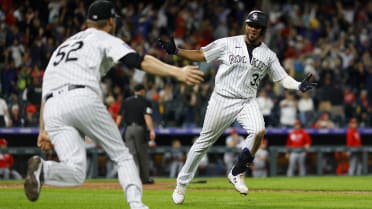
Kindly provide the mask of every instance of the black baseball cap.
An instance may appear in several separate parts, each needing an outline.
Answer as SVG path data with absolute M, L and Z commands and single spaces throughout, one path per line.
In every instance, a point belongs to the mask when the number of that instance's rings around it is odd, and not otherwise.
M 112 2 L 105 0 L 99 0 L 95 1 L 89 6 L 88 11 L 88 19 L 95 21 L 101 20 L 108 19 L 112 17 L 119 17 L 115 10 L 114 5 Z
M 140 84 L 135 85 L 134 90 L 136 91 L 145 90 L 145 88 L 143 84 L 139 83 Z

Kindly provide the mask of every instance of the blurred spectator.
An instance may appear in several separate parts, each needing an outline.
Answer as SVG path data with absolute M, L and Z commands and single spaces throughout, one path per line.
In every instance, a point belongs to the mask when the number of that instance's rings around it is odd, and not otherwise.
M 313 128 L 327 129 L 328 128 L 334 128 L 336 127 L 335 123 L 331 120 L 328 112 L 323 112 L 320 116 L 316 121 L 313 126 Z
M 7 65 L 6 63 L 3 69 L 2 69 L 0 64 L 0 68 L 1 74 L 0 73 L 1 83 L 1 89 L 4 96 L 7 97 L 12 93 L 17 93 L 17 89 L 16 85 L 17 81 L 17 73 L 16 69 L 14 65 L 14 61 L 10 61 Z
M 12 155 L 6 152 L 7 146 L 7 140 L 4 138 L 0 138 L 0 176 L 2 176 L 2 179 L 11 179 L 11 177 L 12 175 L 12 178 L 18 180 L 22 179 L 21 175 L 15 170 L 12 168 L 14 164 L 14 159 Z
M 280 102 L 280 123 L 282 127 L 286 127 L 288 128 L 293 127 L 295 121 L 297 116 L 297 102 L 292 92 L 286 91 L 285 92 L 285 97 Z
M 254 162 L 253 160 L 252 173 L 253 177 L 259 178 L 262 177 L 268 177 L 267 170 L 269 154 L 267 150 L 267 143 L 268 143 L 267 139 L 263 139 L 261 143 L 260 147 L 257 151 L 255 155 Z
M 36 106 L 32 104 L 28 104 L 26 107 L 26 115 L 25 122 L 24 126 L 27 127 L 38 127 L 39 123 L 39 117 L 37 113 L 37 108 Z
M 356 118 L 352 118 L 349 123 L 349 127 L 347 131 L 346 139 L 347 143 L 346 143 L 349 148 L 360 148 L 362 145 L 360 134 L 358 130 L 357 131 L 357 126 L 358 126 Z M 349 153 L 349 164 L 348 175 L 350 176 L 357 175 L 361 175 L 362 171 L 362 167 L 361 152 L 357 151 L 350 150 Z
M 40 78 L 36 77 L 33 77 L 32 80 L 32 84 L 27 87 L 24 93 L 24 95 L 23 99 L 33 105 L 37 108 L 39 108 L 41 103 L 42 91 L 42 86 Z
M 184 163 L 185 158 L 185 154 L 182 150 L 181 148 L 182 146 L 181 141 L 178 139 L 176 139 L 172 141 L 172 146 L 171 151 L 165 153 L 164 155 L 163 162 L 167 168 L 165 169 L 168 170 L 169 170 L 169 177 L 174 178 L 177 176 L 182 167 Z
M 24 126 L 24 122 L 25 122 L 23 117 L 21 115 L 20 108 L 18 104 L 13 104 L 11 107 L 11 111 L 10 116 L 12 123 L 12 127 L 22 127 Z
M 229 135 L 226 137 L 225 141 L 226 147 L 230 149 L 230 151 L 225 152 L 224 155 L 224 161 L 226 168 L 227 175 L 231 170 L 232 168 L 235 163 L 235 159 L 236 160 L 239 153 L 240 152 L 236 152 L 237 150 L 241 150 L 243 146 L 244 141 L 244 137 L 240 136 L 235 128 L 231 128 L 230 131 Z
M 344 175 L 348 173 L 349 164 L 348 163 L 348 153 L 346 152 L 335 152 L 335 159 L 337 163 L 336 172 L 337 175 Z
M 11 120 L 10 115 L 8 110 L 8 106 L 6 100 L 4 100 L 1 96 L 0 99 L 0 127 L 10 127 L 11 125 Z
M 318 111 L 322 112 L 325 111 L 330 112 L 332 108 L 331 95 L 332 95 L 334 91 L 334 87 L 332 81 L 331 76 L 326 76 L 325 80 L 324 78 L 324 85 L 317 89 L 317 98 L 319 103 L 318 104 Z
M 258 96 L 256 100 L 263 115 L 265 123 L 265 126 L 268 127 L 272 126 L 271 119 L 270 119 L 272 111 L 272 110 L 274 106 L 273 102 L 271 98 L 267 96 L 267 94 L 265 90 L 260 90 Z
M 349 88 L 351 87 L 346 86 L 344 89 L 344 106 L 345 118 L 348 120 L 353 117 L 354 117 L 355 113 L 355 109 L 354 109 L 356 98 L 355 93 Z
M 287 171 L 287 176 L 291 177 L 292 176 L 293 176 L 298 167 L 299 175 L 300 176 L 305 176 L 306 174 L 306 156 L 307 152 L 311 145 L 312 141 L 309 135 L 302 127 L 300 120 L 296 120 L 295 123 L 294 128 L 295 129 L 290 132 L 289 132 L 286 145 L 289 150 L 285 157 L 289 159 L 289 163 Z
M 309 92 L 305 92 L 301 94 L 301 97 L 298 103 L 299 117 L 302 124 L 304 124 L 304 126 L 308 126 L 314 118 L 314 111 L 315 111 L 313 99 L 310 97 L 310 93 Z
M 331 102 L 332 108 L 330 111 L 330 112 L 334 118 L 337 124 L 337 125 L 341 127 L 344 123 L 345 116 L 343 102 L 344 99 L 343 90 L 339 82 L 336 82 L 334 85 L 332 92 L 332 94 L 328 96 L 332 99 L 330 100 Z
M 13 43 L 10 47 L 10 52 L 11 56 L 9 56 L 13 59 L 14 63 L 14 67 L 17 68 L 21 67 L 21 66 L 23 63 L 23 55 L 25 51 L 25 47 L 23 45 L 18 39 L 14 39 Z

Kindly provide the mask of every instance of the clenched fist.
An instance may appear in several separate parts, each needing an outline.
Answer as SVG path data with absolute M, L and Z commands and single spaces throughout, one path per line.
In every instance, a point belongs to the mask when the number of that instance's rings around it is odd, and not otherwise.
M 46 131 L 40 131 L 38 136 L 37 145 L 42 151 L 48 154 L 52 152 L 54 147 L 50 140 L 49 136 Z

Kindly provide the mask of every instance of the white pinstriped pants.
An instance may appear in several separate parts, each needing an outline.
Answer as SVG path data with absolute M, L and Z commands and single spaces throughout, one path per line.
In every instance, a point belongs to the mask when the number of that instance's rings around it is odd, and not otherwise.
M 135 194 L 128 198 L 132 194 L 127 194 L 128 203 L 131 200 L 141 201 L 142 195 L 142 185 L 138 175 L 138 171 L 132 156 L 122 140 L 121 135 L 117 127 L 102 101 L 101 97 L 97 95 L 93 90 L 87 88 L 74 89 L 64 93 L 53 97 L 46 101 L 44 109 L 44 114 L 45 128 L 51 139 L 60 162 L 50 161 L 43 161 L 45 184 L 57 186 L 78 186 L 84 182 L 86 175 L 86 151 L 83 140 L 85 135 L 92 139 L 102 147 L 113 161 L 118 165 L 118 178 L 123 189 L 126 193 L 127 188 L 132 185 L 137 186 L 139 194 Z
M 247 131 L 248 135 L 244 143 L 244 147 L 251 149 L 253 144 L 256 133 L 264 129 L 265 126 L 263 117 L 255 98 L 245 99 L 237 99 L 227 98 L 214 93 L 213 93 L 209 101 L 203 126 L 199 137 L 194 143 L 189 151 L 186 161 L 177 178 L 177 183 L 186 185 L 189 184 L 194 176 L 200 161 L 206 153 L 208 148 L 215 143 L 225 130 L 236 120 L 237 120 L 242 127 Z

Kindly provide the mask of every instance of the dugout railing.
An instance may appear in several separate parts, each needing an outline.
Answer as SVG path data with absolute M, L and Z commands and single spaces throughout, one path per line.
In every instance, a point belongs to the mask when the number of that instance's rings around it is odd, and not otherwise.
M 344 146 L 313 146 L 306 152 L 316 154 L 316 171 L 315 175 L 323 175 L 324 157 L 324 153 L 345 152 L 360 152 L 362 157 L 362 175 L 368 175 L 369 173 L 368 166 L 369 168 L 369 159 L 372 155 L 372 146 L 364 146 L 360 148 L 351 148 Z M 288 153 L 295 150 L 282 146 L 271 146 L 267 149 L 269 149 L 269 163 L 268 161 L 269 168 L 268 168 L 270 176 L 274 176 L 281 175 L 278 172 L 278 158 L 280 154 Z M 48 157 L 39 148 L 35 147 L 11 147 L 6 149 L 0 149 L 0 153 L 9 153 L 15 156 L 24 155 L 39 155 L 45 158 Z M 87 154 L 90 156 L 93 163 L 93 177 L 97 177 L 97 160 L 99 155 L 105 154 L 104 150 L 97 148 L 87 149 Z M 234 149 L 228 148 L 224 146 L 212 146 L 208 151 L 209 154 L 223 154 L 227 152 L 233 152 L 238 153 L 241 151 L 238 149 Z M 167 152 L 172 152 L 172 146 L 158 146 L 158 147 L 150 149 L 150 154 L 163 154 Z M 184 146 L 180 148 L 185 153 L 189 150 L 190 146 Z

